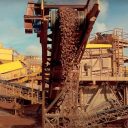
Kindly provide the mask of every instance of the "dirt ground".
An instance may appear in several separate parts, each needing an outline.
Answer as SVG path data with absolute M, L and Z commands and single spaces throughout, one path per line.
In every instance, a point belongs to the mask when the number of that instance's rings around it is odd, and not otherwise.
M 16 114 L 18 115 L 14 115 L 14 103 L 4 103 L 0 102 L 0 128 L 41 128 L 41 116 L 37 115 L 36 114 L 37 109 L 38 111 L 39 105 L 32 105 L 23 107 L 23 112 L 24 114 L 19 116 L 19 113 Z
M 3 127 L 7 128 L 11 128 L 13 126 L 19 125 L 17 126 L 22 125 L 24 125 L 29 126 L 27 125 L 32 125 L 36 122 L 32 119 L 24 118 L 18 117 L 20 116 L 6 115 L 2 115 L 4 116 L 0 115 L 0 128 L 5 128 Z

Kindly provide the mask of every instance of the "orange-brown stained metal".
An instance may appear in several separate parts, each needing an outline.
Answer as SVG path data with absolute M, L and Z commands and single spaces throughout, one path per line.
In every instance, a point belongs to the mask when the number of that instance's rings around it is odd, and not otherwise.
M 41 23 L 42 21 L 42 25 L 40 29 L 41 30 L 40 37 L 40 41 L 42 45 L 42 60 L 43 58 L 42 62 L 43 60 L 42 73 L 43 73 L 42 78 L 42 89 L 43 87 L 42 94 L 43 97 L 42 102 L 43 100 L 42 105 L 42 127 L 44 127 L 44 121 L 45 115 L 44 117 L 45 111 L 44 112 L 45 102 L 44 91 L 45 83 L 45 79 L 44 81 L 45 77 L 44 72 L 45 64 L 47 60 L 47 35 L 48 23 L 46 19 L 46 22 L 43 18 L 44 14 L 42 16 Z M 92 29 L 93 24 L 94 23 L 85 25 L 85 30 L 86 30 L 84 34 L 85 35 L 86 35 L 83 39 L 81 45 L 85 45 L 83 44 L 87 42 L 87 38 L 88 38 L 90 33 Z M 28 27 L 28 31 L 30 27 L 30 31 L 31 29 L 31 21 L 32 21 L 30 18 L 30 22 L 26 22 L 29 23 L 25 26 Z M 81 8 L 79 5 L 79 7 L 77 6 L 72 6 L 68 5 L 72 8 Z M 33 16 L 32 13 L 31 11 L 30 13 L 28 8 L 28 12 L 29 16 Z M 91 16 L 95 16 L 95 13 L 92 12 L 93 13 L 89 15 Z M 44 8 L 46 9 L 47 8 L 49 9 L 47 4 Z M 51 8 L 55 8 L 55 5 L 54 7 L 52 6 L 53 7 L 48 6 Z M 43 13 L 44 13 L 45 10 L 42 9 Z M 92 19 L 91 18 L 90 16 L 88 20 Z M 82 8 L 83 9 L 86 7 L 84 6 Z M 69 48 L 70 50 L 70 46 L 68 46 Z M 59 57 L 55 58 L 55 59 L 59 59 L 57 58 Z M 62 5 L 57 6 L 59 7 Z M 68 59 L 67 63 L 69 61 Z M 65 66 L 67 64 L 66 62 Z M 96 11 L 98 10 L 93 10 Z M 72 42 L 71 40 L 70 42 Z M 57 41 L 56 43 L 58 43 Z M 65 47 L 67 48 L 67 46 Z M 69 49 L 65 49 L 67 50 Z
M 44 91 L 45 85 L 45 73 L 44 75 L 45 71 L 44 68 L 45 70 L 45 64 L 47 60 L 47 36 L 48 22 L 47 20 L 44 20 L 43 24 L 41 26 L 40 41 L 40 42 L 42 46 L 42 127 L 44 127 L 45 123 L 45 89 Z
M 30 19 L 25 19 L 25 16 L 33 16 L 34 14 L 34 3 L 28 3 L 27 10 L 26 8 L 26 13 L 24 17 L 24 24 L 25 32 L 28 33 L 32 33 L 33 27 L 33 23 L 31 19 L 29 20 Z
M 96 3 L 91 10 L 90 13 L 87 14 L 86 19 L 86 24 L 84 28 L 83 27 L 84 30 L 82 31 L 86 31 L 83 33 L 85 33 L 81 43 L 78 51 L 77 54 L 78 55 L 80 55 L 79 57 L 77 56 L 78 58 L 77 62 L 78 61 L 79 63 L 81 59 L 85 50 L 85 46 L 87 43 L 87 41 L 91 32 L 93 28 L 93 26 L 98 15 L 100 11 L 99 9 L 99 5 L 100 4 Z M 79 54 L 81 53 L 81 55 Z

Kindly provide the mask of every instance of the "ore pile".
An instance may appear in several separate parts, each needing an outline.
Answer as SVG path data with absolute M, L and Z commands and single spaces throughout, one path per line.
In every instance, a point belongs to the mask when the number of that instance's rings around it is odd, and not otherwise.
M 77 66 L 78 65 L 74 63 L 75 61 L 74 59 L 76 55 L 76 53 L 78 49 L 77 47 L 79 43 L 79 24 L 78 15 L 77 11 L 71 8 L 63 7 L 64 8 L 60 8 L 58 13 L 59 13 L 60 37 L 61 37 L 60 42 L 61 59 L 62 69 L 63 67 L 62 74 L 64 76 L 65 80 L 66 81 L 62 82 L 62 85 L 67 88 L 68 91 L 66 93 L 64 97 L 64 99 L 61 108 L 61 113 L 65 116 L 66 116 L 70 113 L 72 113 L 72 108 L 73 110 L 77 100 L 78 95 L 77 97 L 79 83 L 79 79 L 78 75 L 80 75 L 75 71 L 74 73 L 74 68 L 75 70 Z
M 64 7 L 59 9 L 60 23 L 60 29 L 61 39 L 60 43 L 61 51 L 61 61 L 63 69 L 63 75 L 66 76 L 68 75 L 68 71 L 69 73 L 71 68 L 72 69 L 74 63 L 73 62 L 76 54 L 77 48 L 77 46 L 79 42 L 79 36 L 78 29 L 79 31 L 78 22 L 78 15 L 77 11 L 73 10 L 75 9 L 69 8 Z

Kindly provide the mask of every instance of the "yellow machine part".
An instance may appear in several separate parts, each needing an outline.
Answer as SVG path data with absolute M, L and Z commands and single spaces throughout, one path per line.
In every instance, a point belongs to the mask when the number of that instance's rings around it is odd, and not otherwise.
M 12 61 L 13 57 L 13 50 L 9 49 L 0 48 L 0 60 L 7 60 Z
M 8 80 L 19 79 L 19 78 L 27 76 L 27 69 L 25 68 L 21 68 L 23 69 L 19 69 L 5 73 L 1 74 L 0 77 L 0 78 L 4 80 Z
M 87 43 L 86 48 L 90 49 L 103 48 L 111 48 L 113 46 L 110 44 L 88 44 Z
M 1 74 L 4 73 L 10 72 L 18 69 L 22 69 L 23 67 L 22 63 L 19 61 L 13 61 L 15 62 L 11 62 L 3 64 L 0 65 L 0 72 Z

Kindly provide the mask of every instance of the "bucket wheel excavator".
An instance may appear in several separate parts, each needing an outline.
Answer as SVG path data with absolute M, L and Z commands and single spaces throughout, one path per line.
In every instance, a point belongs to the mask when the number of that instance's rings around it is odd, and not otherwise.
M 80 118 L 78 118 L 81 114 L 79 103 L 79 96 L 78 92 L 79 88 L 79 63 L 84 52 L 85 46 L 87 42 L 89 36 L 97 17 L 99 13 L 99 5 L 98 0 L 85 0 L 84 4 L 71 4 L 66 3 L 65 5 L 60 3 L 58 4 L 50 4 L 46 3 L 42 0 L 37 2 L 30 0 L 27 7 L 26 13 L 24 16 L 24 24 L 26 33 L 31 33 L 35 32 L 40 39 L 40 42 L 42 46 L 42 60 L 43 64 L 42 69 L 42 127 L 47 128 L 67 127 L 67 128 L 79 127 L 83 127 L 82 125 L 84 120 L 80 120 Z

